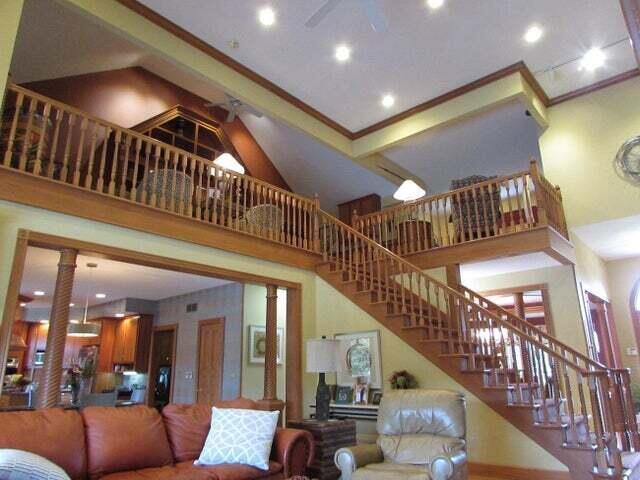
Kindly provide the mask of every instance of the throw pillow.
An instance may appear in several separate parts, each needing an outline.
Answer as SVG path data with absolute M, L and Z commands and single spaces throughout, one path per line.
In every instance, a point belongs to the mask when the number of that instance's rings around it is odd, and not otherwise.
M 0 480 L 70 480 L 70 478 L 63 469 L 45 458 L 27 451 L 11 449 L 0 449 Z
M 264 470 L 268 470 L 271 448 L 277 425 L 279 414 L 278 410 L 273 412 L 241 409 L 223 409 L 212 407 L 211 427 L 200 456 L 194 463 L 198 465 L 214 465 L 226 463 L 232 463 L 248 465 Z

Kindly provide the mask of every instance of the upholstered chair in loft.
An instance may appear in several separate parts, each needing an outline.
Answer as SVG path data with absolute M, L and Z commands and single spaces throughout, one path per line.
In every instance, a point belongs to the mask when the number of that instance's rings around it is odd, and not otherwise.
M 497 235 L 496 227 L 501 215 L 500 187 L 496 185 L 489 185 L 484 182 L 498 177 L 490 176 L 474 175 L 451 181 L 451 190 L 456 190 L 482 183 L 486 184 L 477 187 L 472 191 L 466 190 L 452 197 L 451 213 L 456 235 L 456 242 L 467 241 Z
M 342 480 L 407 480 L 463 480 L 467 478 L 465 401 L 463 395 L 457 392 L 441 390 L 396 390 L 384 394 L 379 410 L 377 425 L 378 440 L 376 444 L 364 444 L 338 450 L 335 455 L 335 462 L 342 475 Z

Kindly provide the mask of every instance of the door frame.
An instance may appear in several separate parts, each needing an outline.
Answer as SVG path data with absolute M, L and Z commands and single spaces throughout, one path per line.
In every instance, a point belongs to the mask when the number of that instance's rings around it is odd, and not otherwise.
M 632 323 L 634 333 L 636 342 L 636 348 L 640 350 L 640 310 L 636 310 L 636 306 L 635 304 L 636 300 L 640 294 L 640 278 L 635 283 L 631 290 L 631 293 L 629 301 L 630 316 Z
M 201 331 L 202 327 L 207 325 L 222 324 L 223 337 L 222 348 L 223 348 L 222 355 L 222 360 L 219 390 L 221 398 L 222 396 L 224 376 L 224 359 L 225 347 L 226 325 L 226 317 L 214 317 L 214 318 L 199 320 L 198 325 L 197 342 L 198 342 L 195 373 L 194 392 L 194 403 L 198 405 L 200 365 L 201 345 L 200 341 L 201 337 Z
M 613 316 L 613 312 L 610 302 L 583 288 L 585 311 L 588 321 L 589 334 L 593 337 L 597 336 L 600 343 L 604 340 L 607 344 L 605 348 L 610 350 L 606 355 L 610 354 L 612 365 L 606 365 L 611 368 L 622 368 L 622 358 L 615 320 Z M 603 331 L 596 331 L 597 327 L 591 314 L 591 304 L 598 304 L 602 306 L 603 314 L 600 319 L 603 323 L 600 327 Z M 596 356 L 592 339 L 592 357 Z M 605 335 L 605 339 L 600 338 L 601 333 Z M 596 361 L 601 361 L 597 358 L 592 358 Z
M 70 248 L 78 250 L 79 254 L 186 273 L 225 279 L 242 283 L 251 283 L 263 285 L 273 284 L 287 288 L 287 322 L 286 333 L 287 343 L 286 384 L 286 403 L 287 419 L 303 419 L 303 378 L 304 372 L 302 362 L 302 301 L 303 295 L 302 284 L 281 278 L 269 277 L 196 262 L 168 257 L 66 237 L 21 228 L 17 232 L 12 264 L 0 328 L 0 364 L 5 364 L 8 353 L 11 331 L 26 259 L 27 248 L 31 246 L 56 250 Z M 3 387 L 0 383 L 0 394 Z
M 153 375 L 152 368 L 154 349 L 154 341 L 156 333 L 162 331 L 173 331 L 173 339 L 172 354 L 171 371 L 172 373 L 169 396 L 169 402 L 172 403 L 176 376 L 176 371 L 175 367 L 176 363 L 177 343 L 179 324 L 177 323 L 170 324 L 153 326 L 152 333 L 148 369 L 148 380 L 147 385 L 146 404 L 151 407 L 153 399 L 151 393 L 155 388 L 155 375 Z

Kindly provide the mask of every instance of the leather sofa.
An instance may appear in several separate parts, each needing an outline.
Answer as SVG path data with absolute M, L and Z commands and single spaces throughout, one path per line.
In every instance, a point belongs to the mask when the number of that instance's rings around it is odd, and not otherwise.
M 379 409 L 377 424 L 378 439 L 376 444 L 364 444 L 338 450 L 335 455 L 335 463 L 341 471 L 342 480 L 463 480 L 467 478 L 466 435 L 465 401 L 463 395 L 455 392 L 442 390 L 398 390 L 384 393 Z
M 237 480 L 261 479 L 277 480 L 303 474 L 312 459 L 313 440 L 309 432 L 279 427 L 274 439 L 268 471 L 242 465 L 194 466 L 193 461 L 199 456 L 208 433 L 211 420 L 211 407 L 203 405 L 167 405 L 160 414 L 154 409 L 144 406 L 120 407 L 88 407 L 79 411 L 56 408 L 42 410 L 0 413 L 0 447 L 24 450 L 43 456 L 63 468 L 73 480 L 99 479 L 108 480 Z M 218 402 L 214 406 L 232 408 L 255 408 L 254 402 L 245 398 L 232 401 Z

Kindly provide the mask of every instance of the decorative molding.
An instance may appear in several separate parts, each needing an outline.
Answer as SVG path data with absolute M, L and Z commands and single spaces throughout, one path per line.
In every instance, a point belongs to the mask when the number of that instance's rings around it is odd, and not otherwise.
M 614 85 L 636 77 L 640 75 L 640 69 L 633 69 L 587 86 L 567 93 L 550 99 L 549 108 L 564 102 Z

